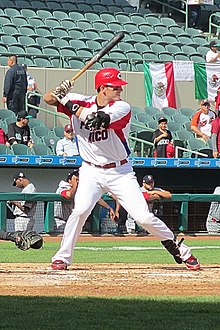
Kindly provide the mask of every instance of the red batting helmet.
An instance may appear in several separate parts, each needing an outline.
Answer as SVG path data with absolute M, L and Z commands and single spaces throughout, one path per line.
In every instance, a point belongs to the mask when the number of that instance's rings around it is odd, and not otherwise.
M 97 90 L 100 86 L 104 85 L 109 86 L 122 86 L 127 84 L 127 82 L 123 80 L 122 80 L 120 71 L 114 68 L 104 68 L 106 69 L 102 69 L 96 74 L 95 79 L 95 89 Z

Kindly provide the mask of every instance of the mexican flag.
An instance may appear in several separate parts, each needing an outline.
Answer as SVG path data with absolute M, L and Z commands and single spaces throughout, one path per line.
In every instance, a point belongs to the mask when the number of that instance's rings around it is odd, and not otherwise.
M 207 99 L 210 101 L 214 101 L 217 94 L 217 90 L 220 85 L 220 66 L 219 64 L 211 63 L 194 63 L 195 83 L 195 98 L 198 99 Z
M 164 107 L 172 107 L 176 108 L 176 102 L 174 84 L 174 77 L 173 62 L 163 64 L 159 63 L 144 63 L 144 80 L 146 92 L 146 106 L 153 106 L 161 109 Z

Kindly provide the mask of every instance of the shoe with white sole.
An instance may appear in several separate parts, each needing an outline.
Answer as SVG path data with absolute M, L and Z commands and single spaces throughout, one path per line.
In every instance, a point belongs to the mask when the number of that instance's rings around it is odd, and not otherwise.
M 61 260 L 57 260 L 53 261 L 51 265 L 52 269 L 57 270 L 67 270 L 67 264 Z

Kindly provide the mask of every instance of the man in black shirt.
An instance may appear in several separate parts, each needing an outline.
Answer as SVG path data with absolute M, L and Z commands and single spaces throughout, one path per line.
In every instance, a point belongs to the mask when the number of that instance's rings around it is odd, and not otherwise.
M 20 144 L 24 144 L 28 146 L 28 147 L 32 147 L 32 141 L 30 135 L 30 129 L 28 125 L 29 118 L 33 118 L 25 111 L 22 111 L 18 113 L 17 117 L 17 121 L 14 123 L 10 123 L 8 126 L 8 140 L 10 144 L 11 145 L 19 143 Z
M 16 55 L 12 55 L 8 57 L 8 63 L 9 69 L 6 73 L 4 83 L 3 96 L 2 101 L 7 104 L 7 108 L 13 111 L 17 115 L 19 111 L 25 110 L 25 97 L 27 90 L 27 75 L 25 70 L 21 66 L 17 64 L 17 57 Z

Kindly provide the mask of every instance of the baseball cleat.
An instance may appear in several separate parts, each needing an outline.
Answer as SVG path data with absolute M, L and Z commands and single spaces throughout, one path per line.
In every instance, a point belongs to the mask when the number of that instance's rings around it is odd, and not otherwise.
M 185 264 L 188 269 L 193 270 L 198 270 L 200 269 L 200 265 L 199 260 L 192 255 L 185 261 L 184 262 Z
M 53 270 L 67 270 L 67 264 L 61 260 L 56 260 L 52 262 L 51 266 Z

